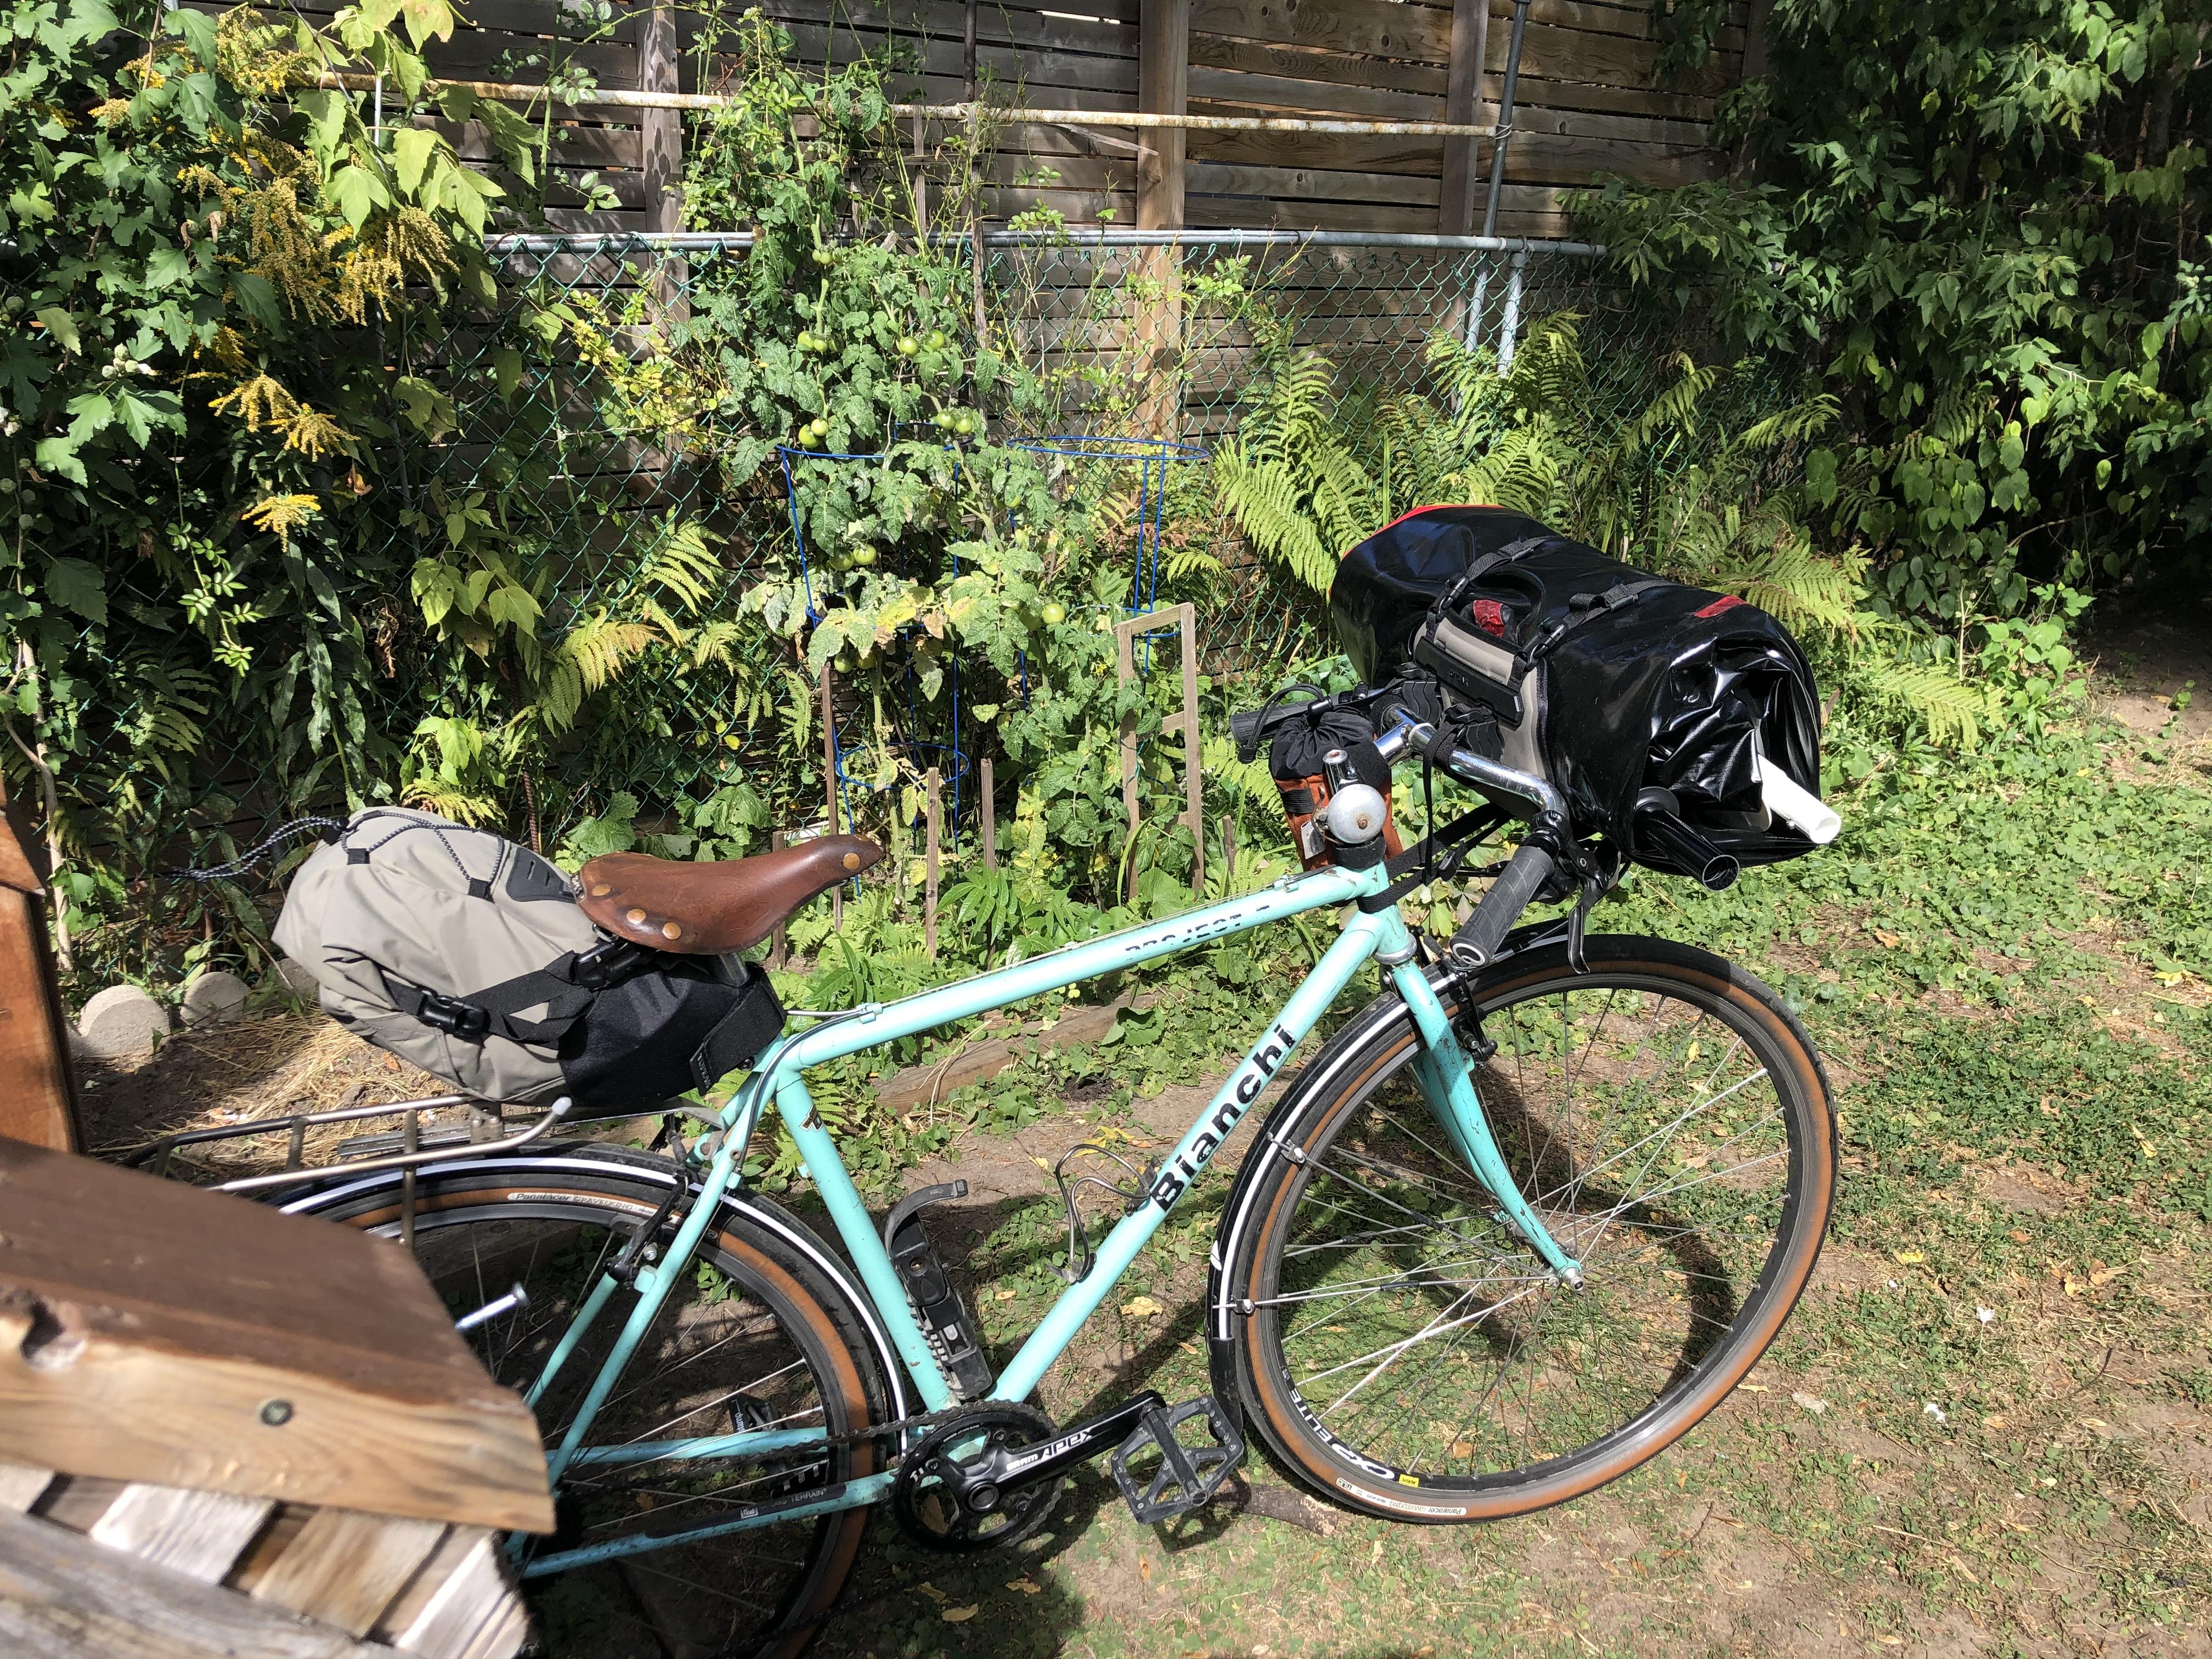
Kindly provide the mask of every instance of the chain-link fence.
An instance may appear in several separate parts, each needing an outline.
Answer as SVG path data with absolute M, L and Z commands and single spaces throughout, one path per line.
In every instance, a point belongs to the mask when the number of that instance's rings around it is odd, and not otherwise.
M 1161 496 L 1201 489 L 1204 449 L 1232 434 L 1269 346 L 1318 347 L 1336 364 L 1341 384 L 1390 393 L 1428 389 L 1430 338 L 1441 329 L 1510 359 L 1517 332 L 1533 315 L 1571 307 L 1583 315 L 1593 362 L 1626 361 L 1638 321 L 1593 247 L 1472 238 L 1283 232 L 1146 233 L 987 234 L 982 272 L 992 314 L 1041 374 L 1065 389 L 1056 435 L 1133 440 L 1133 415 L 1160 425 L 1158 411 L 1114 394 L 1115 373 L 1139 374 L 1159 338 L 1148 316 L 1167 310 L 1175 331 L 1176 449 L 1123 445 L 1121 461 L 1152 530 L 1133 538 L 1133 606 L 1149 609 L 1157 588 L 1142 581 L 1142 562 L 1157 559 Z M 702 610 L 730 615 L 764 566 L 790 563 L 796 520 L 783 495 L 788 468 L 733 482 L 705 448 L 675 450 L 608 427 L 576 373 L 514 349 L 518 315 L 580 301 L 633 360 L 658 350 L 659 331 L 749 252 L 747 234 L 530 235 L 494 240 L 505 309 L 419 329 L 396 348 L 401 373 L 431 369 L 453 396 L 452 422 L 389 457 L 374 514 L 400 565 L 440 538 L 450 516 L 494 511 L 514 518 L 537 552 L 555 555 L 552 585 L 571 617 L 619 608 L 665 540 L 687 524 L 708 524 L 725 552 L 721 588 Z M 622 793 L 647 805 L 707 794 L 744 775 L 763 756 L 764 687 L 782 704 L 807 693 L 794 656 L 757 639 L 752 658 L 701 665 L 667 653 L 569 748 L 556 775 L 527 779 L 532 826 L 548 839 Z M 1319 610 L 1307 595 L 1235 550 L 1200 618 L 1207 671 L 1285 657 L 1315 643 Z M 968 747 L 958 730 L 906 732 L 908 743 L 939 744 L 963 771 Z

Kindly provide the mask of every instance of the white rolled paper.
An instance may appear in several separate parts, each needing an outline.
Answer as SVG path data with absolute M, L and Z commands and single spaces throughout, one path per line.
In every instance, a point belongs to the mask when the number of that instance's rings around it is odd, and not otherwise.
M 1841 830 L 1841 816 L 1760 756 L 1756 763 L 1763 798 L 1770 812 L 1794 826 L 1817 845 L 1826 845 L 1835 840 Z

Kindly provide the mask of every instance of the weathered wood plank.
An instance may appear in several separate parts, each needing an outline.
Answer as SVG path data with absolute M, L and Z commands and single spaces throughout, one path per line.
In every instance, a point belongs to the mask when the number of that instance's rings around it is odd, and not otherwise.
M 206 1583 L 222 1581 L 274 1508 L 271 1500 L 173 1486 L 134 1484 L 125 1487 L 85 1531 L 94 1540 Z
M 499 80 L 536 85 L 546 78 L 546 64 L 519 65 L 514 61 L 533 54 L 556 58 L 562 68 L 590 70 L 600 86 L 611 90 L 635 90 L 638 87 L 638 54 L 635 46 L 605 44 L 575 46 L 495 30 L 459 28 L 448 41 L 429 43 L 423 55 L 433 76 L 457 79 Z
M 556 167 L 635 169 L 641 163 L 642 136 L 640 128 L 581 124 L 556 125 L 550 155 Z M 500 155 L 481 122 L 454 123 L 442 118 L 431 118 L 420 122 L 447 137 L 464 160 L 481 163 L 497 162 Z
M 521 1643 L 529 1628 L 521 1600 L 510 1583 L 493 1534 L 457 1527 L 451 1531 L 380 1621 L 375 1634 L 420 1659 L 506 1659 Z
M 1127 21 L 1108 16 L 1086 1 L 1083 15 L 1066 15 L 988 3 L 976 8 L 979 46 L 1133 57 L 1137 51 L 1136 4 L 1131 4 Z M 762 9 L 776 20 L 805 26 L 835 24 L 841 33 L 867 42 L 873 50 L 881 51 L 887 33 L 900 41 L 921 37 L 959 42 L 964 39 L 965 0 L 896 0 L 890 5 L 870 0 L 851 4 L 793 3 L 791 0 L 775 0 Z M 687 50 L 702 30 L 697 14 L 687 12 L 679 20 L 679 39 Z
M 1443 97 L 1447 91 L 1448 72 L 1438 65 L 1401 60 L 1387 60 L 1332 52 L 1311 50 L 1275 42 L 1194 32 L 1191 42 L 1191 63 L 1196 67 L 1277 76 L 1291 80 L 1328 82 L 1364 87 L 1387 85 L 1406 92 Z
M 313 1617 L 358 1637 L 368 1632 L 434 1553 L 448 1530 L 442 1522 L 400 1519 L 321 1508 L 310 1516 L 297 1536 L 252 1585 L 252 1598 Z
M 90 1659 L 90 1656 L 127 1655 L 132 1659 L 395 1659 L 391 1649 L 364 1644 L 343 1632 L 120 1553 L 49 1522 L 26 1516 L 0 1515 L 0 1650 L 13 1659 Z
M 1275 75 L 1193 66 L 1190 76 L 1190 96 L 1193 100 L 1238 103 L 1278 115 L 1383 120 L 1436 121 L 1444 119 L 1444 100 L 1439 97 L 1391 87 L 1294 79 Z M 1375 64 L 1378 76 L 1387 74 L 1389 65 Z
M 10 1244 L 0 1263 L 0 1458 L 93 1475 L 441 1520 L 542 1529 L 551 1523 L 536 1419 L 517 1396 L 492 1384 L 409 1255 L 396 1243 L 85 1159 L 0 1141 L 0 1177 Z
M 0 1511 L 23 1512 L 28 1510 L 40 1498 L 55 1478 L 53 1471 L 18 1463 L 0 1462 Z
M 1194 0 L 1191 27 L 1200 32 L 1384 58 L 1424 60 L 1442 67 L 1449 62 L 1450 13 L 1448 8 L 1372 0 Z
M 1333 170 L 1318 167 L 1251 167 L 1208 162 L 1190 164 L 1186 187 L 1192 195 L 1277 197 L 1393 203 L 1434 208 L 1439 198 L 1437 181 L 1425 176 Z

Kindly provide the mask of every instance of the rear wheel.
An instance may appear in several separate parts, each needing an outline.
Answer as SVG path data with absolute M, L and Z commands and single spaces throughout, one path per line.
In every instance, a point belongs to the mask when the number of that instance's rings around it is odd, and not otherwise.
M 583 1442 L 586 1448 L 766 1429 L 822 1428 L 837 1437 L 893 1418 L 880 1367 L 842 1290 L 805 1247 L 803 1231 L 786 1217 L 726 1205 L 680 1287 L 663 1307 Z M 523 1392 L 531 1386 L 604 1268 L 667 1194 L 668 1165 L 633 1165 L 595 1149 L 587 1156 L 433 1166 L 417 1176 L 414 1254 L 457 1318 L 523 1285 L 529 1301 L 467 1334 L 496 1381 Z M 709 1651 L 790 1659 L 813 1637 L 850 1571 L 867 1518 L 855 1509 L 625 1557 L 618 1563 L 526 1581 L 552 1655 Z M 561 1549 L 689 1529 L 759 1501 L 869 1474 L 878 1466 L 876 1446 L 833 1443 L 744 1460 L 612 1463 L 572 1468 L 557 1493 L 561 1530 L 556 1539 L 526 1540 L 520 1560 Z M 548 1448 L 560 1443 L 634 1302 L 619 1291 L 536 1407 Z M 370 1178 L 287 1206 L 391 1237 L 401 1233 L 397 1178 Z
M 1810 1275 L 1832 1206 L 1836 1160 L 1827 1091 L 1810 1043 L 1770 989 L 1716 957 L 1658 940 L 1591 938 L 1587 975 L 1573 974 L 1559 945 L 1511 956 L 1444 996 L 1467 1038 L 1477 1018 L 1497 1053 L 1476 1072 L 1476 1089 L 1520 1193 L 1584 1273 L 1578 1288 L 1560 1285 L 1454 1154 L 1407 1066 L 1419 1041 L 1404 1010 L 1384 1006 L 1313 1063 L 1310 1091 L 1287 1103 L 1231 1208 L 1221 1295 L 1247 1413 L 1291 1469 L 1340 1501 L 1394 1519 L 1454 1523 L 1513 1516 L 1577 1496 L 1635 1468 L 1680 1437 L 1734 1389 L 1775 1335 Z

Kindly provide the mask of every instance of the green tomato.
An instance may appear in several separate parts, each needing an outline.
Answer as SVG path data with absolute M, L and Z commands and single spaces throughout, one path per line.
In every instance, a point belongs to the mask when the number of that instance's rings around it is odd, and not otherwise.
M 850 556 L 853 563 L 862 568 L 872 568 L 878 562 L 878 554 L 875 547 L 863 546 L 855 550 Z
M 797 349 L 803 352 L 809 352 L 814 349 L 815 337 L 811 331 L 802 330 L 796 339 Z
M 1043 607 L 1042 614 L 1043 622 L 1048 626 L 1059 626 L 1066 621 L 1066 612 L 1064 606 L 1057 603 L 1051 603 Z
M 916 355 L 919 349 L 918 343 L 910 336 L 901 336 L 896 343 L 896 349 L 901 357 L 912 358 Z
M 838 574 L 843 574 L 852 569 L 854 562 L 851 556 L 840 553 L 830 559 L 830 563 L 832 571 Z
M 948 343 L 947 337 L 942 331 L 933 329 L 927 337 L 927 344 L 930 350 L 938 351 L 945 349 Z
M 957 417 L 953 424 L 955 434 L 963 437 L 972 435 L 975 430 L 975 423 L 972 416 L 964 414 Z
M 810 423 L 806 429 L 809 436 L 816 440 L 823 439 L 827 434 L 830 428 L 826 420 L 817 417 Z

